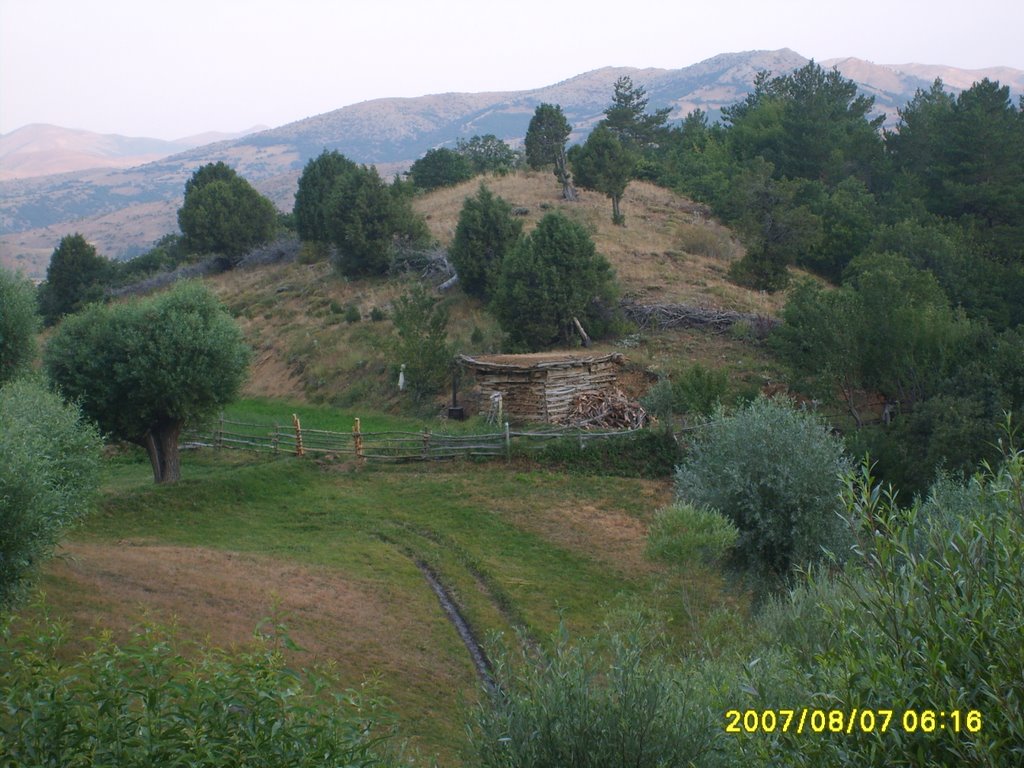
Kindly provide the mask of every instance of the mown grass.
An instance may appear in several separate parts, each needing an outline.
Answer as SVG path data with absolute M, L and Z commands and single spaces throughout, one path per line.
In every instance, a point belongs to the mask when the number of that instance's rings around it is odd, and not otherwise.
M 382 692 L 393 699 L 402 733 L 423 751 L 454 765 L 464 735 L 462 703 L 473 700 L 479 689 L 468 655 L 414 562 L 422 559 L 442 577 L 480 638 L 521 629 L 534 638 L 547 638 L 562 619 L 572 631 L 587 633 L 598 628 L 615 605 L 638 600 L 666 612 L 680 648 L 694 640 L 694 618 L 729 600 L 717 576 L 699 569 L 682 574 L 662 570 L 642 558 L 644 531 L 655 510 L 669 499 L 668 482 L 588 475 L 567 476 L 526 462 L 365 465 L 234 451 L 201 450 L 184 452 L 182 481 L 173 487 L 153 486 L 148 463 L 141 452 L 127 451 L 108 458 L 103 499 L 97 511 L 70 538 L 84 547 L 151 546 L 156 558 L 164 551 L 220 551 L 237 558 L 255 557 L 273 573 L 300 567 L 317 576 L 357 588 L 400 619 L 401 630 L 356 625 L 374 620 L 358 614 L 331 626 L 320 626 L 315 611 L 297 617 L 299 639 L 317 659 L 333 661 L 350 684 L 379 675 Z M 118 624 L 128 615 L 146 615 L 146 604 L 127 606 L 114 594 L 91 594 L 84 614 L 82 589 L 72 573 L 55 566 L 43 583 L 51 610 L 77 621 Z M 351 415 L 316 406 L 293 407 L 305 423 L 345 430 Z M 217 620 L 179 603 L 177 620 L 198 638 L 217 631 Z M 244 418 L 277 417 L 285 403 L 249 399 L 228 412 Z M 364 429 L 409 428 L 407 420 L 371 414 L 363 416 Z M 272 602 L 275 582 L 258 586 Z M 139 595 L 162 587 L 147 583 Z M 208 578 L 208 571 L 196 571 L 195 579 Z

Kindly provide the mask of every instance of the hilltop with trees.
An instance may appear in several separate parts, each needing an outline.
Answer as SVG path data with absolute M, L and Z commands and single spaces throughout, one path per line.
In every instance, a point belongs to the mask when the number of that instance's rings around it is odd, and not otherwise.
M 869 96 L 814 61 L 787 74 L 759 74 L 752 93 L 723 110 L 720 121 L 696 110 L 676 124 L 621 77 L 606 95 L 604 116 L 583 145 L 567 147 L 573 129 L 559 105 L 545 102 L 535 112 L 524 170 L 493 134 L 425 153 L 407 180 L 327 149 L 305 163 L 292 212 L 234 229 L 241 175 L 229 167 L 201 166 L 186 187 L 204 221 L 227 236 L 213 257 L 184 217 L 180 233 L 142 257 L 145 269 L 217 262 L 207 281 L 124 301 L 111 294 L 128 273 L 102 258 L 83 236 L 65 238 L 39 296 L 54 325 L 43 352 L 45 375 L 75 407 L 24 378 L 31 368 L 36 321 L 27 281 L 0 272 L 0 511 L 18 523 L 9 604 L 70 523 L 84 516 L 93 486 L 96 432 L 145 447 L 154 481 L 178 479 L 178 437 L 241 393 L 285 395 L 297 426 L 298 410 L 337 419 L 339 408 L 411 415 L 427 421 L 414 435 L 426 448 L 447 400 L 455 351 L 628 350 L 630 394 L 641 397 L 658 423 L 622 443 L 556 439 L 539 454 L 513 454 L 469 467 L 354 467 L 329 456 L 191 459 L 204 471 L 178 487 L 141 489 L 135 457 L 112 457 L 101 515 L 87 519 L 86 558 L 112 558 L 126 540 L 154 555 L 146 567 L 201 550 L 208 576 L 234 567 L 246 583 L 302 584 L 289 598 L 319 654 L 341 658 L 348 672 L 370 659 L 419 737 L 461 740 L 466 764 L 1013 765 L 1020 761 L 1022 451 L 1016 429 L 1024 415 L 1024 106 L 986 79 L 954 96 L 937 84 L 921 90 L 886 129 Z M 58 742 L 21 727 L 23 710 L 33 722 L 101 722 L 127 751 L 156 748 L 205 707 L 220 714 L 214 741 L 228 743 L 247 727 L 259 737 L 244 743 L 260 754 L 293 744 L 374 762 L 373 717 L 355 722 L 324 712 L 315 677 L 296 675 L 285 696 L 259 685 L 280 679 L 280 656 L 254 654 L 245 669 L 214 659 L 202 669 L 240 701 L 236 709 L 194 694 L 161 643 L 81 654 L 67 678 L 61 666 L 16 653 L 0 657 L 0 744 L 26 755 Z M 482 689 L 423 580 L 473 624 L 506 632 L 479 666 Z M 126 728 L 80 692 L 126 690 Z M 776 727 L 800 701 L 820 739 Z M 477 692 L 457 726 L 439 690 Z M 142 746 L 133 722 L 162 722 L 168 706 L 181 716 Z M 152 693 L 73 683 L 135 678 L 144 670 Z M 80 259 L 89 280 L 71 281 L 67 264 Z M 197 616 L 206 600 L 178 584 Z M 278 405 L 248 400 L 248 415 Z

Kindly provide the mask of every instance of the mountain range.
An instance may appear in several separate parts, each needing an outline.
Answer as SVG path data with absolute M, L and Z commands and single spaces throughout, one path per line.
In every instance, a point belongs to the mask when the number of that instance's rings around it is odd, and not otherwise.
M 717 119 L 722 108 L 743 99 L 760 70 L 783 75 L 808 63 L 808 59 L 789 49 L 722 54 L 682 69 L 609 67 L 591 71 L 552 85 L 529 91 L 437 94 L 413 98 L 384 98 L 367 101 L 282 126 L 207 142 L 201 137 L 172 142 L 71 132 L 49 126 L 30 126 L 0 137 L 0 262 L 40 278 L 54 249 L 63 235 L 80 231 L 106 256 L 123 259 L 145 251 L 158 237 L 177 230 L 176 211 L 180 206 L 186 179 L 202 164 L 219 161 L 229 164 L 284 210 L 290 210 L 298 177 L 307 161 L 325 149 L 336 149 L 357 162 L 376 165 L 385 176 L 400 172 L 432 147 L 454 146 L 458 139 L 491 133 L 515 146 L 521 143 L 537 104 L 558 103 L 575 129 L 570 141 L 581 141 L 604 115 L 616 79 L 625 74 L 648 91 L 649 109 L 669 107 L 675 121 L 698 107 Z M 1002 67 L 983 70 L 965 70 L 936 65 L 879 65 L 853 57 L 818 62 L 826 68 L 835 67 L 875 100 L 875 113 L 884 114 L 888 125 L 895 124 L 898 108 L 939 77 L 950 90 L 958 91 L 985 77 L 1010 86 L 1015 98 L 1024 91 L 1024 71 Z M 61 156 L 59 147 L 88 148 Z

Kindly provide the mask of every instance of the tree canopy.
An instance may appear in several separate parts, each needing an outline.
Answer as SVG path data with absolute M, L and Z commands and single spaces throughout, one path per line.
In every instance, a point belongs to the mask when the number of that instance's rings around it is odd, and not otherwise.
M 590 336 L 597 338 L 610 331 L 613 313 L 613 273 L 607 260 L 597 252 L 589 233 L 583 226 L 559 213 L 548 213 L 540 221 L 535 229 L 512 249 L 504 261 L 492 307 L 513 346 L 522 349 L 534 350 L 546 348 L 558 343 L 570 343 L 576 336 L 574 317 L 582 323 Z
M 409 170 L 409 176 L 416 188 L 427 191 L 447 186 L 452 186 L 472 178 L 475 172 L 473 161 L 464 153 L 443 147 L 428 150 L 425 155 L 414 162 Z
M 522 232 L 522 222 L 512 216 L 512 206 L 502 198 L 493 194 L 485 185 L 481 184 L 476 196 L 466 199 L 461 210 L 449 254 L 459 277 L 459 283 L 467 294 L 488 301 L 493 295 L 505 256 L 518 240 Z
M 209 417 L 235 397 L 247 372 L 249 352 L 237 325 L 213 294 L 199 284 L 182 284 L 165 294 L 129 303 L 108 306 L 96 305 L 67 319 L 49 341 L 43 359 L 51 379 L 66 397 L 79 403 L 85 415 L 95 420 L 104 432 L 144 447 L 150 456 L 155 482 L 175 482 L 180 477 L 178 438 L 183 428 Z
M 619 139 L 614 131 L 603 122 L 593 130 L 585 143 L 580 147 L 574 147 L 570 155 L 577 182 L 582 186 L 605 194 L 612 201 L 612 219 L 615 224 L 622 225 L 626 222 L 620 210 L 620 201 L 633 175 L 638 159 L 637 154 Z
M 205 165 L 196 171 L 187 183 L 183 206 L 178 210 L 178 224 L 185 238 L 186 247 L 196 253 L 220 254 L 231 259 L 239 257 L 255 246 L 270 241 L 276 228 L 277 212 L 272 202 L 258 192 L 244 179 L 223 163 Z
M 13 379 L 28 369 L 35 355 L 36 350 L 35 337 L 39 324 L 39 318 L 36 311 L 36 297 L 34 288 L 29 280 L 0 266 L 0 386 Z
M 327 244 L 333 240 L 332 236 L 328 203 L 332 190 L 339 180 L 358 171 L 358 165 L 337 151 L 324 150 L 319 156 L 307 162 L 299 179 L 293 208 L 298 235 L 302 241 Z
M 104 294 L 104 286 L 113 272 L 113 265 L 109 260 L 99 254 L 94 246 L 86 241 L 83 235 L 77 233 L 63 237 L 51 257 L 47 270 L 46 279 L 39 289 L 39 299 L 40 311 L 47 325 L 55 323 L 64 315 L 77 311 L 90 302 L 100 300 Z
M 604 111 L 605 117 L 601 122 L 609 130 L 629 149 L 640 152 L 656 144 L 659 136 L 665 129 L 672 108 L 660 108 L 652 114 L 646 113 L 649 101 L 644 86 L 635 85 L 629 76 L 622 76 L 614 83 L 612 104 Z
M 567 200 L 576 200 L 576 195 L 568 165 L 566 150 L 566 144 L 572 130 L 560 106 L 544 103 L 537 107 L 528 127 L 524 142 L 526 161 L 530 168 L 537 170 L 550 166 L 563 188 L 563 197 Z

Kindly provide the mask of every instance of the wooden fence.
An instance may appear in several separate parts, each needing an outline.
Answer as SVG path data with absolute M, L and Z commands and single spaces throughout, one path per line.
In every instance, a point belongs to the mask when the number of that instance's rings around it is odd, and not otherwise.
M 421 432 L 388 431 L 384 432 L 364 432 L 357 417 L 350 433 L 306 428 L 302 426 L 298 417 L 293 415 L 291 421 L 267 425 L 231 420 L 222 416 L 210 428 L 190 431 L 183 435 L 182 446 L 256 450 L 301 456 L 309 454 L 351 456 L 358 461 L 414 461 L 480 457 L 511 457 L 513 445 L 528 448 L 537 447 L 553 439 L 569 437 L 579 441 L 581 446 L 592 440 L 614 439 L 639 430 L 592 431 L 557 429 L 529 432 L 512 430 L 506 421 L 503 430 L 481 434 L 449 434 L 425 430 Z

